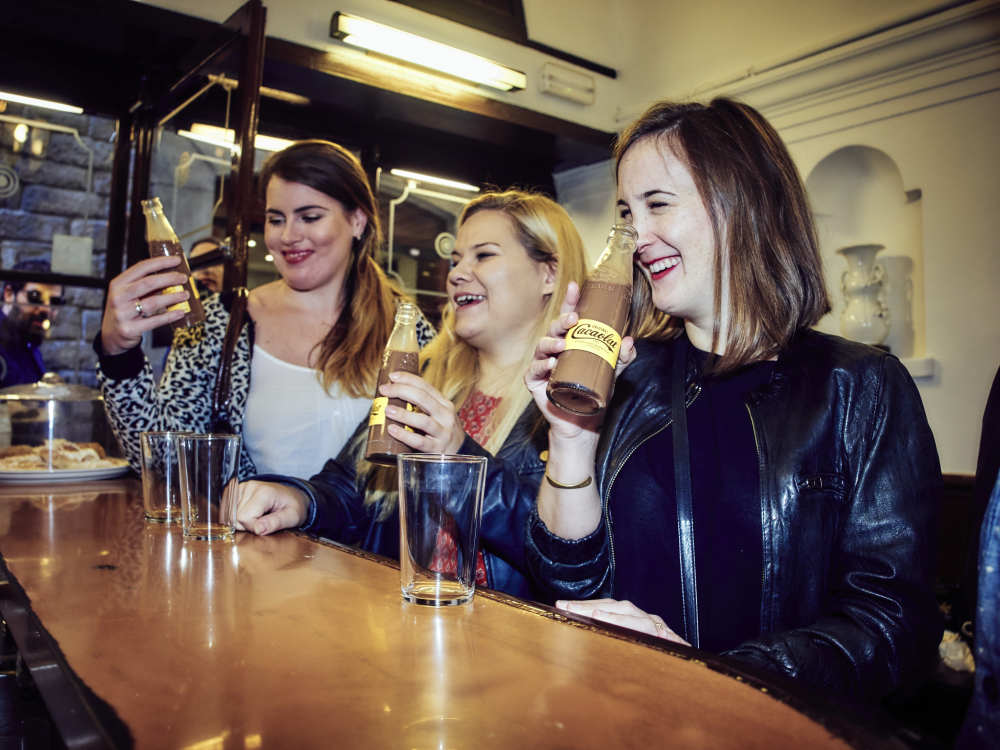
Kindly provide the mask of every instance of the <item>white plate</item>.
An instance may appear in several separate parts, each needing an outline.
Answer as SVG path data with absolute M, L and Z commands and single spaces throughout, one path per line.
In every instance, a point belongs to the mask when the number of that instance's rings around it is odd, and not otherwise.
M 94 480 L 110 478 L 120 476 L 128 472 L 130 467 L 127 465 L 93 469 L 68 469 L 9 471 L 0 470 L 0 483 L 44 483 Z

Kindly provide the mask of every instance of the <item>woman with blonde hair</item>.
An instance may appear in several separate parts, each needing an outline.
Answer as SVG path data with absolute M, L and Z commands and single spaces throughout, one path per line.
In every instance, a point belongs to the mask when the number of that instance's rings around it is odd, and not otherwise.
M 161 381 L 157 384 L 139 345 L 143 333 L 184 317 L 174 306 L 188 297 L 188 291 L 170 292 L 186 279 L 175 269 L 178 258 L 160 257 L 140 261 L 111 281 L 101 330 L 94 343 L 99 357 L 98 378 L 113 427 L 134 469 L 140 466 L 138 433 L 148 430 L 218 431 L 218 422 L 243 436 L 239 476 L 246 477 L 261 471 L 284 471 L 307 475 L 319 470 L 328 456 L 338 452 L 369 407 L 383 349 L 393 324 L 395 307 L 402 294 L 377 265 L 374 255 L 382 240 L 376 201 L 360 162 L 347 149 L 325 140 L 300 141 L 271 156 L 261 169 L 260 183 L 265 193 L 265 241 L 281 279 L 250 290 L 244 320 L 231 318 L 235 297 L 231 291 L 205 298 L 205 323 L 176 331 Z M 228 369 L 221 354 L 228 327 L 235 323 L 241 327 Z M 230 377 L 229 397 L 213 415 L 213 395 L 220 381 Z M 422 318 L 418 322 L 418 339 L 422 345 L 433 336 L 433 329 Z
M 544 470 L 545 430 L 522 378 L 533 357 L 533 344 L 558 315 L 569 283 L 581 283 L 586 270 L 581 239 L 566 212 L 546 196 L 512 190 L 485 194 L 468 203 L 461 215 L 447 283 L 448 298 L 440 333 L 421 353 L 421 376 L 394 372 L 380 394 L 405 400 L 417 407 L 417 412 L 391 408 L 386 415 L 413 430 L 390 426 L 390 433 L 416 452 L 473 454 L 489 456 L 481 534 L 482 550 L 477 561 L 477 583 L 520 596 L 535 596 L 524 576 L 524 529 Z M 356 440 L 309 481 L 283 476 L 262 476 L 241 484 L 237 513 L 238 527 L 261 535 L 293 526 L 394 558 L 399 554 L 398 509 L 391 479 L 395 469 L 376 469 L 362 459 L 366 423 L 362 423 Z

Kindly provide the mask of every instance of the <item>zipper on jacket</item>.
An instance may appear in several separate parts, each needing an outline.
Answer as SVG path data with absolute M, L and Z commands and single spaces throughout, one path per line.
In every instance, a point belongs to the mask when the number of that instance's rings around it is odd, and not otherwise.
M 761 506 L 762 540 L 762 553 L 764 552 L 763 547 L 763 540 L 767 536 L 763 527 L 764 520 L 763 515 L 763 503 L 766 496 L 764 484 L 764 468 L 763 458 L 760 446 L 757 427 L 752 410 L 748 402 L 745 405 L 749 417 L 754 440 L 758 469 L 758 489 Z M 761 626 L 764 632 L 769 631 L 769 624 L 763 622 L 763 609 L 765 578 L 765 568 L 763 558 L 761 561 L 760 582 L 761 588 L 761 615 L 762 619 Z
M 673 423 L 673 415 L 661 426 L 645 436 L 630 449 L 613 474 L 607 486 L 607 490 L 603 501 L 606 532 L 608 538 L 610 567 L 609 572 L 609 595 L 613 594 L 615 573 L 616 568 L 613 535 L 611 531 L 610 512 L 610 497 L 614 482 L 629 458 L 646 442 L 663 431 Z M 700 394 L 702 390 L 701 384 L 695 384 L 691 387 L 689 397 L 685 399 L 685 409 L 689 408 Z

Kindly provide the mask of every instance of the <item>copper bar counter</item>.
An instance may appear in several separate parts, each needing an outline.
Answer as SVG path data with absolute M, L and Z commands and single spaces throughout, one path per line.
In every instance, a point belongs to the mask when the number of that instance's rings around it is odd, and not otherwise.
M 737 674 L 698 652 L 568 619 L 550 609 L 479 591 L 472 605 L 436 610 L 401 601 L 397 569 L 390 563 L 289 531 L 263 539 L 240 533 L 232 543 L 184 542 L 178 528 L 144 523 L 137 481 L 128 479 L 73 485 L 0 486 L 0 552 L 7 570 L 0 570 L 0 608 L 66 746 L 211 749 L 288 748 L 741 748 L 893 746 L 897 743 L 846 722 L 833 707 L 808 702 L 755 676 Z

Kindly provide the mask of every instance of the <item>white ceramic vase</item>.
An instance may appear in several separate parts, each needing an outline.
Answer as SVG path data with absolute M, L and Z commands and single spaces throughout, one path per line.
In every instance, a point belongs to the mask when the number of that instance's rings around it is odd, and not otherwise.
M 848 267 L 842 276 L 842 287 L 845 303 L 841 316 L 841 332 L 846 338 L 872 345 L 881 344 L 887 337 L 889 330 L 889 311 L 883 300 L 884 269 L 875 262 L 876 254 L 885 247 L 880 244 L 860 244 L 843 247 L 836 251 L 845 257 Z

